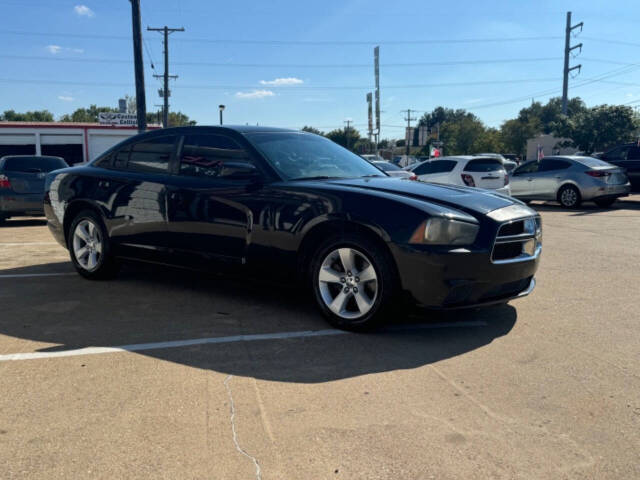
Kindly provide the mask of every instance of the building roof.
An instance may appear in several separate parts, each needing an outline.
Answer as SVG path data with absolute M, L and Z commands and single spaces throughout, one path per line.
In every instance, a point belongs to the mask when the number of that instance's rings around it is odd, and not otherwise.
M 107 125 L 98 123 L 86 122 L 36 122 L 14 121 L 0 121 L 0 128 L 95 128 L 118 129 L 137 129 L 137 126 L 125 125 Z M 161 128 L 161 126 L 157 124 L 150 124 L 146 126 L 151 129 Z

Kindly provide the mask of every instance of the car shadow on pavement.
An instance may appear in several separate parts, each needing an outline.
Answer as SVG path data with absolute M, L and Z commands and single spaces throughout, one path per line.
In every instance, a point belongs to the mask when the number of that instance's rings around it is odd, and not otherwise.
M 116 280 L 105 282 L 88 281 L 76 276 L 21 278 L 16 280 L 0 279 L 0 299 L 3 303 L 3 314 L 0 320 L 0 334 L 26 341 L 9 353 L 61 351 L 93 346 L 115 346 L 203 338 L 324 330 L 331 328 L 316 310 L 310 298 L 298 288 L 270 283 L 209 275 L 156 266 L 129 265 Z M 145 350 L 133 353 L 175 363 L 222 373 L 275 381 L 316 383 L 387 371 L 416 368 L 475 350 L 510 332 L 517 319 L 516 309 L 508 305 L 466 311 L 401 314 L 388 325 L 374 332 L 208 344 Z M 34 274 L 32 267 L 2 270 L 3 275 Z M 68 271 L 69 263 L 46 265 L 42 271 Z M 81 364 L 89 361 L 88 357 L 78 357 Z M 30 342 L 39 342 L 56 346 L 34 345 Z
M 40 226 L 46 225 L 46 218 L 30 218 L 26 219 L 9 219 L 4 221 L 0 226 L 0 228 L 15 228 L 19 227 Z
M 640 201 L 632 200 L 619 200 L 609 207 L 600 207 L 593 203 L 587 202 L 576 208 L 568 208 L 562 207 L 559 203 L 553 202 L 536 203 L 532 202 L 529 206 L 539 212 L 560 212 L 571 213 L 571 216 L 582 216 L 594 214 L 599 214 L 614 211 L 634 210 L 632 211 L 640 210 Z

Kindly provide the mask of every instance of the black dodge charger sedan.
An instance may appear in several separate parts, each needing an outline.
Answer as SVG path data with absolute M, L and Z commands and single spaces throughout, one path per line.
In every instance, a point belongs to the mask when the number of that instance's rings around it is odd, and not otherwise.
M 480 189 L 424 183 L 390 177 L 365 160 L 321 136 L 293 130 L 259 127 L 173 127 L 138 135 L 115 146 L 86 166 L 52 171 L 46 178 L 45 210 L 51 232 L 69 252 L 77 273 L 89 279 L 112 278 L 123 258 L 217 271 L 237 269 L 251 275 L 262 275 L 308 284 L 320 309 L 334 326 L 351 329 L 364 329 L 389 316 L 399 301 L 410 301 L 430 308 L 455 308 L 501 303 L 532 292 L 541 249 L 541 222 L 537 213 L 516 200 Z

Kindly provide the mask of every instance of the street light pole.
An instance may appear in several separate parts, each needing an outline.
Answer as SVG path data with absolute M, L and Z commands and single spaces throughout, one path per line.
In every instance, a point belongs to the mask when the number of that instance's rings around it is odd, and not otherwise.
M 225 105 L 221 105 L 223 104 L 219 105 L 219 109 L 220 125 L 223 125 L 223 112 L 225 108 Z

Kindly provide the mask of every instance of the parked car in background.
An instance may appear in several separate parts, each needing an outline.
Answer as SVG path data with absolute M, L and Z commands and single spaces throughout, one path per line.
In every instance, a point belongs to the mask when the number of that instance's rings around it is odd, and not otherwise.
M 481 156 L 486 157 L 497 158 L 501 160 L 504 166 L 506 171 L 510 174 L 518 165 L 518 163 L 512 160 L 508 159 L 502 154 L 488 153 L 479 153 L 475 156 Z
M 417 180 L 416 175 L 403 169 L 398 166 L 391 163 L 383 160 L 384 161 L 372 161 L 371 163 L 392 177 L 405 178 L 413 180 Z
M 450 157 L 439 157 L 418 164 L 409 168 L 418 178 L 418 180 L 432 182 L 483 188 L 510 195 L 509 178 L 502 161 L 498 158 L 481 156 L 452 156 Z
M 222 268 L 237 268 L 237 273 L 266 275 L 308 287 L 320 311 L 338 328 L 361 329 L 397 315 L 397 303 L 402 297 L 426 307 L 454 308 L 501 303 L 529 294 L 535 287 L 534 279 L 542 248 L 540 215 L 513 199 L 481 190 L 392 179 L 365 160 L 324 137 L 304 132 L 264 127 L 237 126 L 233 127 L 179 127 L 152 131 L 130 138 L 101 155 L 87 166 L 58 170 L 47 175 L 45 203 L 48 225 L 56 240 L 69 249 L 72 263 L 79 274 L 88 279 L 113 277 L 122 258 L 218 271 Z
M 393 157 L 392 162 L 393 163 L 401 167 L 407 167 L 419 162 L 418 161 L 417 158 L 413 156 L 401 155 L 403 156 L 397 156 Z
M 381 161 L 385 161 L 384 158 L 380 157 L 379 155 L 373 154 L 362 154 L 361 157 L 370 162 Z
M 577 207 L 584 201 L 593 201 L 599 206 L 604 207 L 612 205 L 618 197 L 628 196 L 630 189 L 630 183 L 623 169 L 596 158 L 577 156 L 556 156 L 546 157 L 539 161 L 534 160 L 523 164 L 514 171 L 511 180 L 511 191 L 513 196 L 526 201 L 535 200 L 556 200 L 563 206 L 569 208 Z
M 598 158 L 599 158 L 609 163 L 625 169 L 627 175 L 631 183 L 634 190 L 640 190 L 640 146 L 636 143 L 628 143 L 630 144 L 621 145 L 611 149 L 599 155 Z
M 48 156 L 16 155 L 0 157 L 0 224 L 10 217 L 31 216 L 44 216 L 43 204 L 45 177 L 48 172 L 69 166 L 61 157 Z

